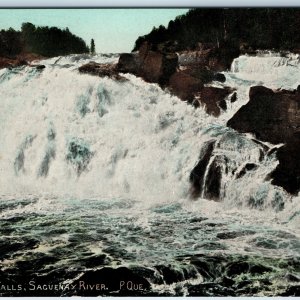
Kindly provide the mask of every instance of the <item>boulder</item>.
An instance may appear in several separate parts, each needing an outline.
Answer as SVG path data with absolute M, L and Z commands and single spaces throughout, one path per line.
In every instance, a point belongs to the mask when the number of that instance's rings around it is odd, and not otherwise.
M 242 106 L 238 112 L 228 121 L 227 125 L 242 133 L 253 133 L 257 139 L 275 144 L 282 143 L 286 144 L 277 151 L 277 157 L 279 161 L 279 166 L 265 179 L 272 179 L 272 183 L 282 187 L 290 193 L 295 194 L 299 192 L 300 188 L 300 155 L 299 151 L 300 145 L 300 94 L 299 89 L 293 91 L 281 90 L 272 90 L 262 86 L 251 87 L 249 95 L 250 100 L 246 105 Z
M 192 102 L 197 92 L 198 92 L 203 89 L 204 85 L 202 80 L 193 76 L 188 72 L 184 71 L 180 71 L 175 73 L 170 77 L 169 84 L 169 88 L 172 93 L 181 99 L 187 101 Z
M 116 65 L 112 64 L 103 64 L 92 62 L 89 63 L 84 65 L 80 67 L 79 68 L 79 72 L 82 73 L 89 74 L 101 77 L 107 77 L 120 81 L 126 81 L 127 79 L 119 74 Z
M 124 53 L 120 55 L 118 63 L 116 67 L 119 72 L 124 73 L 129 73 L 133 74 L 138 75 L 139 71 L 140 61 L 139 57 L 137 53 Z
M 232 128 L 240 132 L 247 133 L 253 133 L 257 139 L 274 143 L 284 143 L 293 138 L 295 133 L 300 131 L 300 112 L 299 108 L 300 102 L 300 93 L 296 91 L 286 91 L 274 90 L 261 86 L 255 86 L 250 89 L 249 96 L 249 102 L 240 108 L 238 112 L 228 121 L 227 125 Z
M 194 96 L 196 97 L 196 101 L 194 101 L 194 105 L 199 106 L 205 106 L 206 111 L 207 113 L 217 117 L 221 114 L 221 110 L 225 110 L 227 109 L 227 105 L 225 99 L 227 96 L 233 92 L 233 89 L 229 87 L 220 88 L 214 87 L 204 87 Z
M 120 56 L 116 69 L 121 72 L 126 73 L 131 73 L 137 76 L 142 77 L 145 81 L 153 83 L 157 83 L 164 87 L 167 84 L 171 75 L 176 72 L 178 64 L 178 58 L 176 53 L 166 53 L 158 51 L 153 51 L 150 46 L 145 42 L 141 47 L 137 53 L 125 53 Z
M 175 53 L 166 54 L 158 52 L 153 51 L 149 51 L 145 56 L 144 60 L 141 61 L 140 70 L 140 75 L 145 81 L 158 83 L 161 85 L 165 85 L 168 81 L 171 75 L 176 71 L 178 58 Z
M 44 65 L 31 65 L 31 66 L 36 68 L 38 70 L 42 70 L 46 68 L 46 66 Z

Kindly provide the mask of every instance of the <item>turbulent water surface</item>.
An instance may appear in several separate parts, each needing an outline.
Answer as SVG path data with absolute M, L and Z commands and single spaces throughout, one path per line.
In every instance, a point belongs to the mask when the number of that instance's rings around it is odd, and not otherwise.
M 269 154 L 249 135 L 242 135 L 227 127 L 226 123 L 243 104 L 247 103 L 250 85 L 264 85 L 271 88 L 294 89 L 299 83 L 300 65 L 298 56 L 282 57 L 273 53 L 265 53 L 254 57 L 242 56 L 234 60 L 231 72 L 226 73 L 226 84 L 236 88 L 238 101 L 232 103 L 227 101 L 228 110 L 218 118 L 207 115 L 203 109 L 196 109 L 163 91 L 156 84 L 148 84 L 132 75 L 126 74 L 127 81 L 118 82 L 112 79 L 79 74 L 78 67 L 90 61 L 112 63 L 117 61 L 118 56 L 112 55 L 82 56 L 78 55 L 51 59 L 40 62 L 45 68 L 24 67 L 0 70 L 0 234 L 0 294 L 7 295 L 237 295 L 299 295 L 300 267 L 300 198 L 291 196 L 265 179 L 277 164 L 276 153 Z M 222 169 L 220 188 L 221 201 L 215 202 L 204 198 L 210 165 L 208 164 L 204 180 L 203 192 L 198 199 L 191 199 L 189 176 L 207 142 L 214 140 L 216 145 L 213 152 L 214 160 L 227 162 L 226 170 Z M 256 166 L 239 177 L 233 175 L 232 169 L 242 170 L 248 163 Z M 266 144 L 269 149 L 276 145 Z

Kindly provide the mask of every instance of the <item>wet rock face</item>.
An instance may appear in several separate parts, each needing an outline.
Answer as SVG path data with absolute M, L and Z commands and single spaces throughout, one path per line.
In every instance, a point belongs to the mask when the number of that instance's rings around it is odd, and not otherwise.
M 217 201 L 220 200 L 221 187 L 222 171 L 222 165 L 223 164 L 219 163 L 219 159 L 220 158 L 216 157 L 215 158 L 210 166 L 209 171 L 208 169 L 206 184 L 204 192 L 204 198 L 205 198 Z
M 277 167 L 271 175 L 271 178 L 273 178 L 272 183 L 276 185 L 281 186 L 285 189 L 292 194 L 297 194 L 300 189 L 300 150 L 299 152 L 300 146 L 300 137 L 296 137 L 290 141 L 284 146 L 280 148 L 277 152 L 277 157 L 279 161 L 279 165 Z
M 144 43 L 140 48 L 138 52 L 140 63 L 139 70 L 139 74 L 145 81 L 150 82 L 158 83 L 162 86 L 167 86 L 170 76 L 175 73 L 178 66 L 178 57 L 175 52 L 171 52 L 164 48 L 155 49 L 150 45 L 148 43 Z
M 262 166 L 260 162 L 268 156 L 269 148 L 266 146 L 237 133 L 232 130 L 225 132 L 220 137 L 215 140 L 208 141 L 201 146 L 201 150 L 198 162 L 190 174 L 191 191 L 191 195 L 194 199 L 200 197 L 208 200 L 221 201 L 235 197 L 239 202 L 239 194 L 233 196 L 230 192 L 227 194 L 228 189 L 225 187 L 229 184 L 240 186 L 240 182 L 246 180 L 248 183 L 256 169 L 259 173 Z M 246 198 L 252 199 L 252 192 Z M 264 203 L 263 199 L 260 205 Z
M 245 105 L 228 121 L 227 125 L 232 128 L 244 133 L 249 132 L 255 134 L 258 139 L 276 144 L 277 143 L 284 143 L 293 138 L 295 133 L 300 130 L 300 93 L 295 91 L 274 91 L 262 86 L 251 87 L 249 94 L 249 102 Z
M 205 106 L 206 111 L 207 113 L 217 117 L 221 114 L 221 110 L 226 110 L 227 108 L 225 98 L 233 92 L 233 89 L 229 87 L 220 88 L 212 87 L 204 87 L 201 91 L 196 94 L 197 104 L 197 105 L 201 106 Z
M 249 98 L 249 102 L 245 105 L 228 121 L 227 125 L 242 133 L 249 132 L 255 134 L 258 139 L 276 144 L 279 143 L 285 143 L 285 145 L 278 150 L 277 155 L 279 161 L 279 165 L 271 175 L 273 184 L 281 186 L 289 192 L 295 195 L 300 189 L 300 156 L 299 152 L 300 142 L 300 94 L 298 89 L 293 91 L 279 90 L 274 91 L 262 86 L 258 86 L 250 88 Z
M 231 103 L 233 103 L 237 101 L 237 94 L 235 91 L 230 98 Z
M 204 179 L 205 173 L 214 149 L 215 144 L 214 140 L 207 142 L 202 149 L 201 153 L 200 154 L 199 160 L 197 164 L 192 171 L 190 175 L 190 181 L 192 188 L 191 193 L 192 197 L 196 198 L 200 196 L 202 192 L 204 183 Z

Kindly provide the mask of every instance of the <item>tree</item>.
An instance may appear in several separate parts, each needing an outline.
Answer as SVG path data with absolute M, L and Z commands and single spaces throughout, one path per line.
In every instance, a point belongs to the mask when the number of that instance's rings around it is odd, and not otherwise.
M 170 21 L 167 27 L 153 28 L 151 32 L 138 38 L 135 44 L 134 51 L 139 49 L 142 43 L 146 40 L 155 50 L 160 43 L 170 42 L 176 42 L 176 51 L 197 48 L 198 43 L 211 43 L 221 48 L 223 44 L 230 45 L 237 49 L 244 44 L 253 49 L 295 50 L 300 49 L 300 33 L 299 29 L 300 23 L 300 8 L 244 8 L 238 9 L 234 8 L 222 9 L 217 8 L 211 9 L 196 8 L 190 10 L 184 15 L 176 17 L 174 21 Z
M 95 54 L 95 44 L 94 39 L 91 39 L 90 53 L 93 54 Z

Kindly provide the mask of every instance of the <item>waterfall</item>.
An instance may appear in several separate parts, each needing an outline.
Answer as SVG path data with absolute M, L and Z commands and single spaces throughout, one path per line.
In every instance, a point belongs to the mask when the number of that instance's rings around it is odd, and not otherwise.
M 295 86 L 294 74 L 300 70 L 297 56 L 282 57 L 269 55 L 255 57 L 242 56 L 234 60 L 231 72 L 226 73 L 227 83 L 237 89 L 238 101 L 229 105 L 228 110 L 218 118 L 207 115 L 202 109 L 195 109 L 166 92 L 162 91 L 156 84 L 149 84 L 132 75 L 125 75 L 128 80 L 121 83 L 108 78 L 102 78 L 79 74 L 77 67 L 91 60 L 98 62 L 112 63 L 117 60 L 117 56 L 93 56 L 77 55 L 50 59 L 39 62 L 45 65 L 44 69 L 29 67 L 0 70 L 1 103 L 0 120 L 2 127 L 0 134 L 0 174 L 1 192 L 3 196 L 43 193 L 62 197 L 66 195 L 77 197 L 126 198 L 138 199 L 147 202 L 188 198 L 190 194 L 189 176 L 196 164 L 202 148 L 208 140 L 213 138 L 216 142 L 204 175 L 201 191 L 201 198 L 210 198 L 211 190 L 217 184 L 214 194 L 219 200 L 234 206 L 246 205 L 256 207 L 274 206 L 271 195 L 276 194 L 281 200 L 275 205 L 276 209 L 284 206 L 285 193 L 266 180 L 267 176 L 277 165 L 276 154 L 268 155 L 264 148 L 249 137 L 238 133 L 226 127 L 227 120 L 247 101 L 249 87 L 266 79 L 266 85 L 270 84 L 268 74 L 280 74 L 280 80 L 275 75 L 271 85 L 288 82 L 287 87 Z

